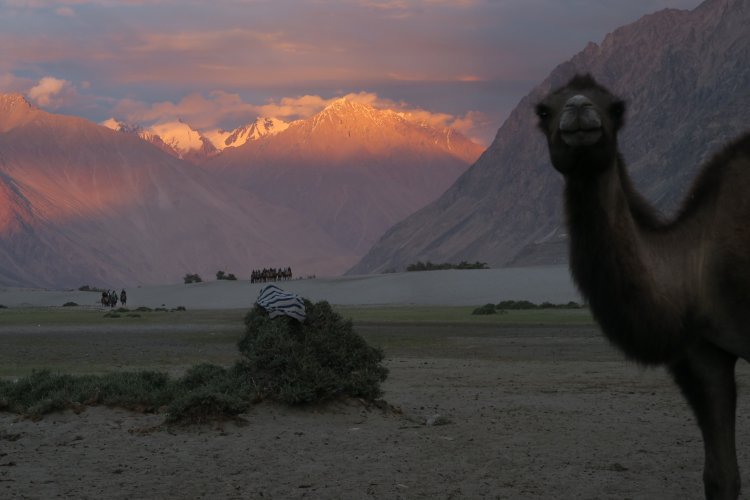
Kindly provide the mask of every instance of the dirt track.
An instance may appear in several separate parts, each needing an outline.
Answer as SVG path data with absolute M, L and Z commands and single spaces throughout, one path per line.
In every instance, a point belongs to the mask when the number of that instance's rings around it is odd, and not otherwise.
M 384 386 L 386 401 L 402 411 L 383 410 L 350 403 L 315 409 L 292 409 L 265 404 L 252 408 L 241 427 L 233 423 L 198 428 L 150 430 L 162 417 L 93 407 L 79 415 L 69 413 L 52 415 L 39 422 L 18 421 L 14 415 L 0 414 L 0 497 L 7 498 L 478 498 L 608 498 L 701 499 L 702 443 L 689 411 L 663 370 L 643 370 L 622 360 L 591 327 L 451 327 L 360 324 L 358 330 L 371 341 L 385 346 L 391 373 Z M 57 338 L 68 354 L 84 361 L 93 348 L 99 358 L 118 350 L 123 364 L 150 357 L 157 350 L 178 352 L 188 348 L 166 330 L 114 340 L 128 332 L 61 332 Z M 745 484 L 750 486 L 750 402 L 742 394 L 750 375 L 744 363 L 739 367 L 741 388 L 738 425 L 739 458 Z M 233 354 L 234 344 L 225 340 L 204 347 L 216 360 Z M 0 341 L 16 347 L 28 332 L 6 332 Z

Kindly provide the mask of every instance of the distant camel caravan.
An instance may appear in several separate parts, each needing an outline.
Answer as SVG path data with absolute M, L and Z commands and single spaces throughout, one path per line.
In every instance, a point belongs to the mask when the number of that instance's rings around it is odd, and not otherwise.
M 251 273 L 251 283 L 262 283 L 291 280 L 292 278 L 292 271 L 290 266 L 286 268 L 277 268 L 279 269 L 271 268 L 265 268 L 261 270 L 253 270 Z
M 546 136 L 552 164 L 565 178 L 564 198 L 570 239 L 570 272 L 607 338 L 630 358 L 643 364 L 665 364 L 692 408 L 703 436 L 705 456 L 703 479 L 706 499 L 736 499 L 741 491 L 735 444 L 736 387 L 734 370 L 738 356 L 750 361 L 750 152 L 750 133 L 725 147 L 704 166 L 681 208 L 672 221 L 662 220 L 633 187 L 618 148 L 617 134 L 624 122 L 625 104 L 588 75 L 578 75 L 563 87 L 552 92 L 535 107 L 540 127 Z

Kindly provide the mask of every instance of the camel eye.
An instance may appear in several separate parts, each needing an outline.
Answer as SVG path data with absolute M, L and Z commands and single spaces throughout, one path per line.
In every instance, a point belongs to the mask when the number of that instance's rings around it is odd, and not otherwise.
M 625 111 L 625 103 L 622 101 L 616 101 L 610 105 L 609 110 L 612 116 L 616 118 L 620 118 L 624 115 Z
M 538 105 L 537 105 L 535 110 L 536 114 L 539 118 L 543 120 L 549 117 L 550 113 L 550 108 L 544 105 L 540 104 Z

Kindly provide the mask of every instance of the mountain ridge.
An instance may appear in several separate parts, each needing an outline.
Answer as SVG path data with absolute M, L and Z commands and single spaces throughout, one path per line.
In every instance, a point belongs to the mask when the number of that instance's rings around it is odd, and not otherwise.
M 259 141 L 250 141 L 239 147 L 226 150 L 205 164 L 205 168 L 231 176 L 235 185 L 241 185 L 255 196 L 265 199 L 272 199 L 292 209 L 310 213 L 336 242 L 356 253 L 364 252 L 387 227 L 439 196 L 484 149 L 457 133 L 449 133 L 408 120 L 398 113 L 340 98 L 311 118 L 292 122 L 285 130 Z
M 439 199 L 390 228 L 348 274 L 370 273 L 402 268 L 418 260 L 438 262 L 482 261 L 494 266 L 556 264 L 567 262 L 567 236 L 562 218 L 562 178 L 550 167 L 542 135 L 537 130 L 532 107 L 550 90 L 567 82 L 575 73 L 590 73 L 628 103 L 628 113 L 620 144 L 637 188 L 664 213 L 673 213 L 696 174 L 697 167 L 733 137 L 745 130 L 750 104 L 746 91 L 750 86 L 750 67 L 743 63 L 750 60 L 750 35 L 745 27 L 750 23 L 750 8 L 738 0 L 708 0 L 691 11 L 667 9 L 646 16 L 607 35 L 600 44 L 589 43 L 581 52 L 559 65 L 517 105 L 498 131 L 492 145 Z
M 337 172 L 349 183 L 332 191 L 316 192 L 330 178 L 321 164 L 298 165 L 291 178 L 304 169 L 304 193 L 276 187 L 279 182 L 265 177 L 259 194 L 252 189 L 257 171 L 282 174 L 284 169 L 270 170 L 262 165 L 241 164 L 236 171 L 224 170 L 207 161 L 189 163 L 166 152 L 163 145 L 142 139 L 139 127 L 116 125 L 117 131 L 78 117 L 52 114 L 35 107 L 22 98 L 0 96 L 0 130 L 0 284 L 20 286 L 68 287 L 86 284 L 111 287 L 176 282 L 187 272 L 210 276 L 221 268 L 240 276 L 248 275 L 252 268 L 291 266 L 296 274 L 338 275 L 354 263 L 386 217 L 389 225 L 403 215 L 386 201 L 375 191 L 399 188 L 395 198 L 420 199 L 426 187 L 419 184 L 405 185 L 398 181 L 400 156 L 377 157 L 375 164 Z M 295 200 L 332 197 L 331 217 L 323 223 L 308 206 L 280 198 L 285 193 Z M 351 218 L 349 206 L 362 207 L 362 197 L 352 186 L 366 185 L 369 198 L 366 219 Z M 370 177 L 371 171 L 396 171 L 387 182 Z M 450 156 L 451 167 L 460 170 L 467 167 Z

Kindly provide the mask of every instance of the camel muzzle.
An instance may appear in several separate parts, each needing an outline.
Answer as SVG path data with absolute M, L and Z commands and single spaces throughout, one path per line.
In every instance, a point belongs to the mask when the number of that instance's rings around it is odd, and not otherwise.
M 559 128 L 562 140 L 568 145 L 574 147 L 591 146 L 598 142 L 603 135 L 602 124 L 601 118 L 592 101 L 586 97 L 580 94 L 572 97 L 565 103 L 562 113 L 560 117 Z

